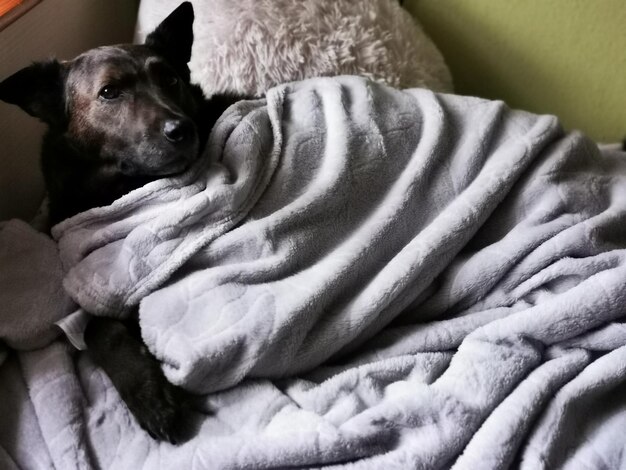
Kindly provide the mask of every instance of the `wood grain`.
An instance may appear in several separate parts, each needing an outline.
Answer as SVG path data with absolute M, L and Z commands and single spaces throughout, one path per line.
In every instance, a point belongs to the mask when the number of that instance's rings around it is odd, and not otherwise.
M 37 4 L 43 0 L 0 0 L 0 31 L 1 31 L 14 21 L 24 14 Z

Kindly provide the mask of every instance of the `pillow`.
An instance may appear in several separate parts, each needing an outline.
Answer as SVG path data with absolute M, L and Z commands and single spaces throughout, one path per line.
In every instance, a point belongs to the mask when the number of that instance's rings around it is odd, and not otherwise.
M 424 87 L 439 91 L 452 91 L 452 81 L 449 71 L 439 51 L 410 14 L 400 6 L 397 0 L 195 0 L 194 42 L 190 67 L 193 81 L 201 86 L 206 95 L 227 92 L 259 97 L 276 84 L 318 76 L 347 75 L 361 75 L 400 88 Z M 177 3 L 170 0 L 141 0 L 135 38 L 141 43 L 158 23 L 174 9 Z
M 55 242 L 23 221 L 15 219 L 0 223 L 0 306 L 0 341 L 12 348 L 20 350 L 36 349 L 48 344 L 62 332 L 54 323 L 65 317 L 76 308 L 62 286 L 63 271 Z

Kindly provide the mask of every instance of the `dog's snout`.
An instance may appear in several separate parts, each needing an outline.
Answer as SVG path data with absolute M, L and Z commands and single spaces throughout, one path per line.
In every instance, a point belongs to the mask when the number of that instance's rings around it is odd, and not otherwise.
M 190 140 L 193 135 L 193 125 L 191 121 L 183 119 L 173 119 L 165 121 L 163 128 L 163 134 L 167 140 L 173 143 L 182 143 L 188 140 Z

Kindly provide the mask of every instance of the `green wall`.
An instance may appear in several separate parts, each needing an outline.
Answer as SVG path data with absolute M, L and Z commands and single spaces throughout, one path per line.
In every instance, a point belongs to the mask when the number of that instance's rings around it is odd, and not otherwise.
M 502 99 L 512 106 L 540 113 L 547 113 L 559 115 L 566 127 L 580 129 L 600 141 L 607 142 L 621 140 L 626 134 L 626 0 L 405 0 L 405 7 L 416 16 L 441 50 L 450 67 L 458 93 Z

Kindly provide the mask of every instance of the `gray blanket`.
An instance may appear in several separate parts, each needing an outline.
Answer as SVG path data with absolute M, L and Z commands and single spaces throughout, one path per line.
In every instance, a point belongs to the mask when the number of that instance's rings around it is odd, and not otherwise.
M 272 89 L 265 100 L 241 103 L 229 109 L 214 128 L 204 160 L 182 177 L 154 182 L 105 207 L 83 213 L 54 228 L 67 274 L 63 285 L 77 303 L 92 314 L 123 316 L 139 302 L 143 338 L 171 381 L 205 396 L 198 436 L 180 447 L 155 443 L 139 430 L 104 377 L 83 354 L 73 358 L 69 349 L 57 341 L 47 348 L 8 359 L 2 369 L 2 407 L 20 406 L 27 411 L 13 419 L 39 429 L 13 444 L 0 436 L 7 459 L 38 458 L 59 468 L 193 468 L 265 468 L 334 465 L 362 468 L 615 468 L 621 460 L 626 424 L 626 329 L 620 321 L 626 312 L 626 160 L 623 153 L 603 151 L 580 134 L 564 134 L 555 118 L 508 110 L 503 103 L 415 90 L 397 91 L 354 77 L 309 80 Z

